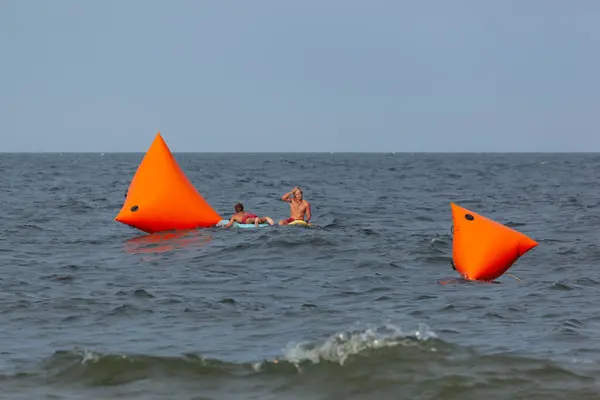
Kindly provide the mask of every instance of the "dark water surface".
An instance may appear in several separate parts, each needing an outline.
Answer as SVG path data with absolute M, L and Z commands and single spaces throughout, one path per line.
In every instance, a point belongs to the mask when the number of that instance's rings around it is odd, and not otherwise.
M 536 154 L 364 154 L 262 155 L 175 154 L 180 164 L 203 196 L 226 218 L 235 202 L 242 201 L 248 210 L 277 219 L 288 217 L 288 207 L 277 198 L 299 184 L 313 205 L 315 229 L 270 227 L 256 230 L 207 229 L 175 235 L 146 235 L 113 221 L 143 154 L 0 154 L 2 229 L 0 236 L 0 398 L 15 399 L 377 399 L 600 399 L 600 188 L 600 154 Z M 504 275 L 499 284 L 461 283 L 451 268 L 450 201 L 513 227 L 540 242 L 509 270 L 522 281 Z

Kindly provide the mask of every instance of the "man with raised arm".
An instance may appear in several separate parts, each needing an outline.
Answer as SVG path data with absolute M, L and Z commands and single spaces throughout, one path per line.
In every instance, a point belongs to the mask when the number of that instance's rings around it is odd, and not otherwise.
M 302 220 L 306 222 L 309 222 L 311 218 L 311 207 L 309 202 L 303 199 L 303 191 L 298 187 L 296 187 L 291 191 L 285 194 L 281 198 L 281 200 L 290 204 L 290 218 L 279 221 L 278 225 L 286 225 L 294 221 L 298 220 Z

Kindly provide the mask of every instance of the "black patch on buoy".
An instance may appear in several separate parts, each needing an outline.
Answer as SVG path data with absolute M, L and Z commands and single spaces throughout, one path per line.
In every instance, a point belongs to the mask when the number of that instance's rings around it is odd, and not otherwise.
M 465 214 L 465 219 L 470 220 L 468 221 L 473 221 L 474 219 L 473 215 L 469 214 Z
M 131 207 L 130 210 L 131 212 L 135 212 L 139 210 L 139 209 L 138 205 L 135 205 Z

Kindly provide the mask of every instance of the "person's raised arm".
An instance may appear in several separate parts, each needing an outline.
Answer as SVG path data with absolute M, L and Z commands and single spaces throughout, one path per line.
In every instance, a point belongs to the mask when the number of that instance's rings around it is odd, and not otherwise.
M 285 194 L 281 197 L 281 200 L 285 202 L 289 202 L 290 201 L 290 197 L 296 189 L 296 187 L 289 192 Z

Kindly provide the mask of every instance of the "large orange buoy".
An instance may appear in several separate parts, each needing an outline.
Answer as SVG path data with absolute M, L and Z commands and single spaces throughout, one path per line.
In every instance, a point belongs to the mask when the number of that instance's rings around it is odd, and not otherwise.
M 497 278 L 506 272 L 517 259 L 539 244 L 529 237 L 504 225 L 491 220 L 455 204 L 451 203 L 454 233 L 452 254 L 455 269 L 466 279 L 489 281 Z
M 145 232 L 150 233 L 172 230 L 179 230 L 215 226 L 221 219 L 220 215 L 214 210 L 198 192 L 184 174 L 159 132 L 158 133 L 139 166 L 130 184 L 125 201 L 115 220 Z

